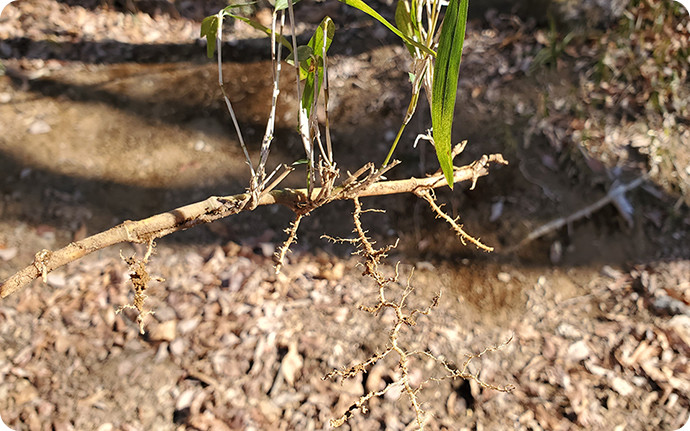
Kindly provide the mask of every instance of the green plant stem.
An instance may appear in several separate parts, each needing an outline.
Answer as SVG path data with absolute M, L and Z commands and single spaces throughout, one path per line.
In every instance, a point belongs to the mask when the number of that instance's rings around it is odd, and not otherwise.
M 407 124 L 407 121 L 403 121 L 403 122 L 391 147 L 382 165 L 382 166 L 386 166 L 390 161 L 392 157 L 394 151 L 396 147 Z

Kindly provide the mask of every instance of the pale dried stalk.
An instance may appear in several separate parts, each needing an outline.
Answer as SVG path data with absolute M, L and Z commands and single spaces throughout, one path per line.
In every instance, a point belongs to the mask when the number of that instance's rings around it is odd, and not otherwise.
M 276 43 L 276 29 L 278 14 L 274 11 L 272 16 L 271 31 L 271 52 L 273 81 L 273 86 L 271 102 L 271 107 L 264 136 L 262 140 L 260 155 L 260 161 L 257 170 L 261 191 L 270 178 L 265 179 L 265 168 L 270 150 L 270 147 L 274 137 L 276 112 L 278 99 L 280 92 L 279 86 L 281 69 L 282 44 Z M 280 35 L 282 36 L 285 18 L 285 14 L 281 10 L 280 15 Z
M 242 149 L 249 167 L 252 178 L 255 178 L 255 171 L 245 143 L 243 137 L 242 133 L 233 108 L 229 98 L 225 92 L 222 67 L 222 39 L 223 17 L 223 13 L 218 13 L 217 17 L 219 21 L 216 37 L 217 55 L 218 81 L 226 106 L 230 115 Z
M 305 151 L 306 158 L 308 161 L 308 184 L 309 192 L 313 191 L 315 178 L 314 163 L 313 144 L 310 131 L 309 122 L 305 111 L 301 105 L 303 93 L 300 82 L 300 59 L 298 55 L 298 48 L 295 26 L 295 20 L 293 4 L 293 0 L 288 0 L 288 16 L 291 34 L 293 50 L 294 69 L 296 76 L 296 87 L 298 114 L 298 129 Z

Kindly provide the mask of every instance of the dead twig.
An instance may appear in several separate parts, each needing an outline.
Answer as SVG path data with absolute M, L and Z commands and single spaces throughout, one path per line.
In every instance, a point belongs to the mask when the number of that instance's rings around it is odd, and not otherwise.
M 531 242 L 545 235 L 573 222 L 583 218 L 588 217 L 592 214 L 610 203 L 614 202 L 618 197 L 627 192 L 636 188 L 642 184 L 647 177 L 643 176 L 637 178 L 629 183 L 620 185 L 612 188 L 604 197 L 566 217 L 561 217 L 553 220 L 545 224 L 534 230 L 526 237 L 517 244 L 507 249 L 505 252 L 511 253 Z

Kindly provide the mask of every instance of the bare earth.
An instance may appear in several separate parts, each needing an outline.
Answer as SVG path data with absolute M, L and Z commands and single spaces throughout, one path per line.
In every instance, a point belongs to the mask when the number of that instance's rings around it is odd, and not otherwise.
M 529 68 L 546 37 L 544 28 L 513 16 L 491 14 L 470 24 L 462 68 L 455 138 L 470 140 L 462 164 L 492 152 L 501 152 L 512 164 L 495 170 L 470 191 L 467 185 L 437 194 L 448 212 L 460 216 L 466 229 L 497 249 L 490 255 L 464 246 L 414 195 L 363 200 L 365 207 L 386 209 L 362 218 L 379 244 L 402 240 L 385 267 L 391 275 L 400 260 L 400 281 L 388 295 L 398 301 L 413 269 L 409 307 L 422 309 L 442 290 L 440 305 L 402 333 L 400 341 L 407 349 L 426 351 L 456 366 L 488 347 L 508 343 L 473 360 L 469 369 L 485 384 L 516 389 L 502 393 L 471 380 L 427 381 L 418 395 L 430 430 L 678 430 L 690 413 L 690 134 L 687 121 L 655 114 L 627 103 L 610 87 L 589 88 L 591 45 L 600 34 L 568 47 L 553 67 Z M 165 281 L 151 283 L 145 336 L 139 333 L 133 310 L 115 311 L 132 300 L 127 267 L 118 254 L 142 256 L 145 249 L 128 245 L 102 251 L 56 271 L 0 302 L 0 416 L 16 430 L 201 430 L 326 429 L 360 397 L 400 378 L 394 354 L 352 379 L 322 380 L 329 371 L 353 365 L 385 349 L 394 315 L 384 312 L 374 317 L 356 307 L 375 303 L 375 284 L 362 276 L 351 246 L 331 244 L 320 235 L 350 236 L 352 204 L 343 202 L 319 210 L 302 223 L 299 240 L 282 272 L 276 276 L 271 257 L 292 215 L 283 208 L 263 208 L 160 240 L 148 270 Z M 0 280 L 31 263 L 37 250 L 58 248 L 126 220 L 143 218 L 208 196 L 243 192 L 249 175 L 217 88 L 216 70 L 198 36 L 200 18 L 221 6 L 210 2 L 178 2 L 176 10 L 126 10 L 115 3 L 21 0 L 6 7 L 0 21 L 0 221 Z M 330 69 L 334 147 L 341 169 L 353 171 L 369 160 L 382 161 L 408 102 L 407 51 L 383 29 L 338 2 L 307 3 L 296 8 L 306 35 L 327 12 L 338 24 Z M 268 44 L 249 28 L 230 27 L 224 70 L 227 86 L 255 160 L 270 100 Z M 396 387 L 355 414 L 344 427 L 359 430 L 416 428 L 408 396 Z M 569 216 L 604 196 L 616 184 L 630 182 L 649 170 L 651 179 L 625 196 L 631 215 L 611 204 L 515 251 L 509 249 L 533 230 L 552 219 Z M 427 107 L 421 106 L 395 156 L 404 162 L 391 177 L 421 176 L 436 170 L 433 149 L 423 143 L 413 149 L 414 136 L 429 127 Z M 271 166 L 303 158 L 294 128 L 294 84 L 285 77 Z M 411 377 L 415 385 L 447 371 L 424 355 L 413 362 Z M 685 44 L 690 27 L 687 16 L 675 20 Z M 298 171 L 286 180 L 285 187 L 303 186 L 304 174 Z M 572 143 L 587 134 L 598 138 L 584 150 Z

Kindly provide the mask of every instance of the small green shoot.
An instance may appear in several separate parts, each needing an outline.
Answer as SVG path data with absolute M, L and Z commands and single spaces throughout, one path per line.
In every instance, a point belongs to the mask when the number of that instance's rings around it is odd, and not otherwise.
M 216 42 L 217 34 L 219 23 L 219 19 L 218 15 L 212 15 L 203 19 L 201 26 L 200 37 L 206 37 L 207 41 L 207 54 L 208 58 L 212 58 L 216 48 Z
M 272 32 L 271 29 L 252 19 L 231 13 L 232 9 L 253 4 L 251 3 L 244 3 L 242 4 L 236 4 L 228 6 L 214 15 L 209 16 L 203 19 L 201 26 L 200 37 L 206 37 L 207 41 L 207 54 L 208 58 L 212 58 L 216 48 L 218 29 L 220 23 L 223 17 L 227 16 L 244 22 L 256 29 L 264 33 L 270 37 Z M 278 42 L 292 52 L 292 44 L 282 35 L 276 34 L 275 37 Z M 287 0 L 283 0 L 278 3 L 284 2 L 287 8 Z

